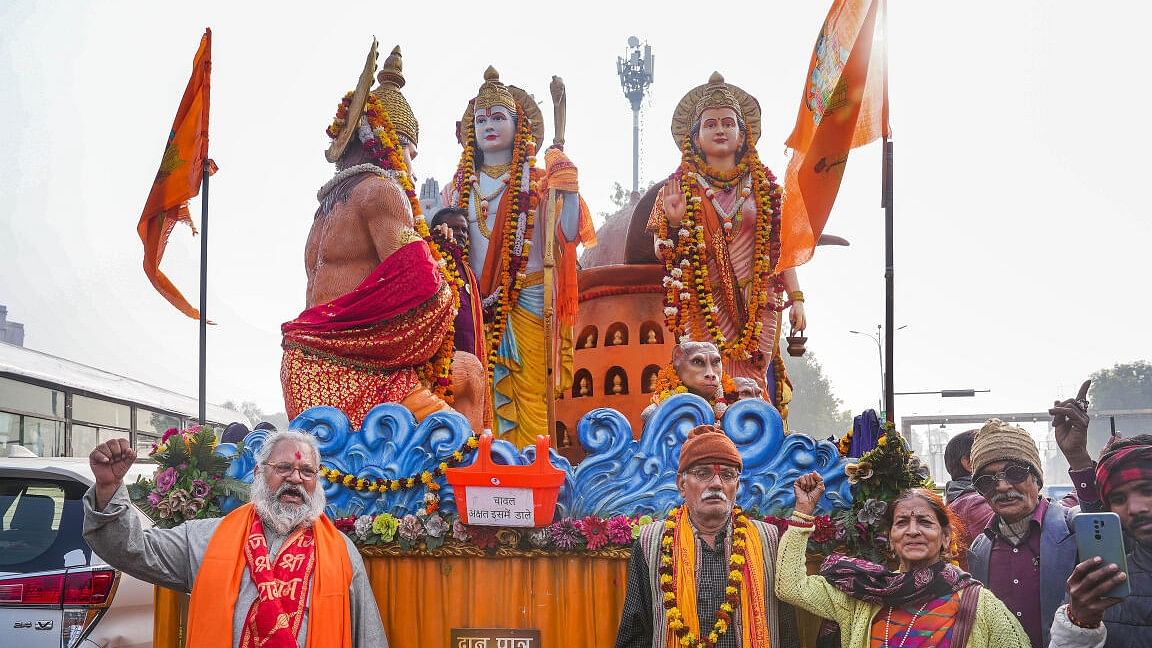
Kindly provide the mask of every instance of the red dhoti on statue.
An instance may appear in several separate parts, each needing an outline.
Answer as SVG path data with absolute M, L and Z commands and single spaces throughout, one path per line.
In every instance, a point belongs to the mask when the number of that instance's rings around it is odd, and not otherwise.
M 305 310 L 296 319 L 282 325 L 284 355 L 281 372 L 286 411 L 290 420 L 309 407 L 327 404 L 345 411 L 354 429 L 359 427 L 370 408 L 388 401 L 405 404 L 420 420 L 432 412 L 448 409 L 448 405 L 431 393 L 420 380 L 419 370 L 436 354 L 455 315 L 450 285 L 444 282 L 423 240 L 407 244 L 376 267 L 356 289 L 332 301 Z

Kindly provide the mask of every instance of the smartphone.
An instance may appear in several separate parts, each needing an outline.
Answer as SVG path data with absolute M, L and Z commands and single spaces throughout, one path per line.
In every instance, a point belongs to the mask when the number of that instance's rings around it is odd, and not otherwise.
M 1119 517 L 1115 513 L 1107 512 L 1081 513 L 1074 516 L 1073 521 L 1080 563 L 1099 555 L 1105 565 L 1111 563 L 1117 565 L 1120 571 L 1128 573 L 1123 535 Z M 1130 595 L 1130 584 L 1128 578 L 1105 595 L 1110 597 L 1123 598 Z

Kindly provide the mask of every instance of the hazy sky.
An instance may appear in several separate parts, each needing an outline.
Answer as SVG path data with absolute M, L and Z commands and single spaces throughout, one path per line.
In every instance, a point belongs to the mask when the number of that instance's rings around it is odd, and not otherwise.
M 562 75 L 568 86 L 568 153 L 580 168 L 584 196 L 595 212 L 609 211 L 612 181 L 631 182 L 631 114 L 614 69 L 630 34 L 647 41 L 656 53 L 656 79 L 643 114 L 641 183 L 665 177 L 679 161 L 668 127 L 676 101 L 715 70 L 759 99 L 764 113 L 760 156 L 783 177 L 785 140 L 793 125 L 812 46 L 830 2 L 669 3 L 311 3 L 306 10 L 286 3 L 47 2 L 4 0 L 0 13 L 0 300 L 26 328 L 26 346 L 192 395 L 197 391 L 197 325 L 157 295 L 141 271 L 142 247 L 135 230 L 203 28 L 215 32 L 210 152 L 221 168 L 211 183 L 209 308 L 209 401 L 254 400 L 268 412 L 281 411 L 279 324 L 298 315 L 304 304 L 303 244 L 315 209 L 315 191 L 334 171 L 323 159 L 326 128 L 343 93 L 354 85 L 372 36 L 403 48 L 408 98 L 422 125 L 416 175 L 448 181 L 459 155 L 453 128 L 491 63 L 505 80 L 546 99 L 551 75 Z M 895 148 L 896 298 L 896 390 L 991 389 L 976 398 L 898 397 L 899 414 L 1041 410 L 1096 369 L 1152 355 L 1147 300 L 1152 215 L 1147 206 L 1150 130 L 1146 117 L 1145 45 L 1152 10 L 1146 2 L 990 1 L 953 2 L 889 1 L 890 96 Z M 876 405 L 880 384 L 876 344 L 848 330 L 874 331 L 884 314 L 883 237 L 878 143 L 853 152 L 827 231 L 850 239 L 851 248 L 823 248 L 801 272 L 809 320 L 809 343 L 838 394 L 854 412 Z M 172 237 L 162 268 L 196 304 L 199 240 L 181 227 Z

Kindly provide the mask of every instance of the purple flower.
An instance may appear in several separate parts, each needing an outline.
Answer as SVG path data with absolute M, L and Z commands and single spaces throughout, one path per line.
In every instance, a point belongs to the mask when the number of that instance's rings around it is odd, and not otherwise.
M 178 474 L 174 468 L 170 467 L 157 474 L 155 479 L 157 492 L 161 494 L 167 493 L 175 484 L 178 479 Z
M 200 498 L 206 498 L 209 494 L 211 489 L 207 482 L 200 480 L 193 480 L 191 492 L 192 492 L 193 497 Z
M 147 500 L 151 506 L 156 507 L 159 503 L 161 499 L 161 495 L 156 491 L 152 491 L 147 495 Z
M 613 544 L 617 545 L 626 546 L 632 544 L 632 531 L 631 522 L 628 517 L 622 515 L 618 515 L 609 519 L 607 523 L 607 533 L 609 541 Z
M 427 517 L 424 523 L 427 535 L 434 538 L 441 538 L 448 529 L 448 524 L 439 514 L 433 513 Z
M 580 545 L 583 539 L 579 530 L 572 519 L 562 519 L 548 527 L 550 532 L 553 544 L 558 548 L 562 550 L 570 550 Z
M 414 514 L 407 514 L 401 519 L 398 530 L 398 534 L 405 539 L 413 541 L 420 539 L 425 533 L 423 525 L 419 519 Z

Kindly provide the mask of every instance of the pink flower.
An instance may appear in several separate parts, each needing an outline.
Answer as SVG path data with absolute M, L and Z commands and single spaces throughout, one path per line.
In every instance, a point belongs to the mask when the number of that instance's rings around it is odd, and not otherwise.
M 173 436 L 179 433 L 179 430 L 176 428 L 170 428 L 164 432 L 161 440 L 161 444 L 165 443 Z
M 194 497 L 201 498 L 206 498 L 210 492 L 210 486 L 205 481 L 199 480 L 193 480 L 191 492 Z
M 157 492 L 161 494 L 167 493 L 175 484 L 178 479 L 178 474 L 174 468 L 170 467 L 156 475 L 155 479 Z
M 147 496 L 147 500 L 151 506 L 156 507 L 161 500 L 161 494 L 155 491 L 151 491 Z
M 607 533 L 609 541 L 614 545 L 625 546 L 632 544 L 632 531 L 631 522 L 628 517 L 622 515 L 618 515 L 609 519 L 607 523 Z
M 576 526 L 586 539 L 588 550 L 596 550 L 605 546 L 609 541 L 607 525 L 603 519 L 593 515 L 589 515 L 576 521 Z

